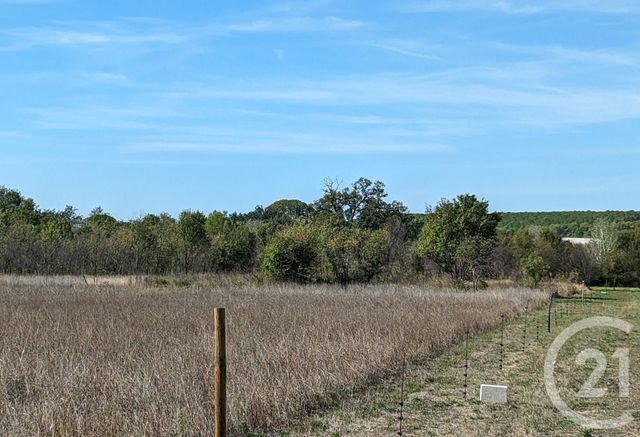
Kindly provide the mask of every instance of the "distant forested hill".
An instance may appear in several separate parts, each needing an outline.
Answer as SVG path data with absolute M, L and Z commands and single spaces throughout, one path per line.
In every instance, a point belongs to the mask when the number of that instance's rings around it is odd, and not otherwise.
M 560 212 L 508 212 L 502 213 L 503 218 L 499 225 L 499 228 L 506 231 L 517 231 L 533 225 L 544 227 L 550 227 L 557 230 L 560 235 L 564 237 L 585 237 L 589 236 L 589 229 L 595 220 L 600 218 L 619 223 L 621 228 L 630 228 L 640 221 L 640 211 L 564 211 Z

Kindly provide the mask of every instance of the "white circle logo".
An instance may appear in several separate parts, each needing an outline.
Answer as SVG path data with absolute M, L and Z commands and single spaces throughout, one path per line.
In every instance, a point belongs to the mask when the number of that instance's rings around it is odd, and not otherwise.
M 577 322 L 564 329 L 552 343 L 547 353 L 544 366 L 544 377 L 546 390 L 553 404 L 563 415 L 581 426 L 593 429 L 612 429 L 624 426 L 633 420 L 632 412 L 626 411 L 615 419 L 599 420 L 588 418 L 572 410 L 560 396 L 556 383 L 554 371 L 556 363 L 560 350 L 569 339 L 581 331 L 591 328 L 614 328 L 629 334 L 633 328 L 632 324 L 620 319 L 608 317 L 591 317 Z M 594 387 L 606 369 L 607 363 L 606 356 L 600 351 L 593 349 L 585 349 L 577 356 L 576 363 L 583 364 L 590 359 L 596 360 L 597 365 L 589 379 L 578 393 L 579 397 L 595 398 L 604 396 L 607 390 L 606 388 L 598 389 Z M 620 348 L 616 350 L 614 357 L 619 359 L 620 365 L 619 379 L 620 397 L 629 397 L 629 349 Z

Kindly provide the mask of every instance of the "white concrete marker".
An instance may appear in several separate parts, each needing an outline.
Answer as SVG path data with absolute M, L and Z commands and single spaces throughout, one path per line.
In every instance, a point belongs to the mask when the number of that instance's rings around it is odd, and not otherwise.
M 480 388 L 480 401 L 482 402 L 503 404 L 507 403 L 507 386 L 491 385 L 482 384 Z

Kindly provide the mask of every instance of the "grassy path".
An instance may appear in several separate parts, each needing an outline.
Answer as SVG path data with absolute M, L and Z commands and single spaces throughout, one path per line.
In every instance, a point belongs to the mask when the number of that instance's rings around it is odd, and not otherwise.
M 405 395 L 403 435 L 544 435 L 559 436 L 640 435 L 640 367 L 640 293 L 623 290 L 596 290 L 583 302 L 578 298 L 557 300 L 551 334 L 546 333 L 546 311 L 537 311 L 506 323 L 500 328 L 469 340 L 468 400 L 463 397 L 465 344 L 457 346 L 438 358 L 409 366 L 405 380 Z M 391 379 L 365 393 L 344 401 L 339 409 L 311 419 L 305 430 L 291 435 L 355 435 L 384 436 L 397 435 L 399 428 L 400 379 Z M 624 410 L 631 410 L 636 420 L 618 430 L 600 431 L 585 429 L 563 417 L 552 405 L 544 387 L 543 368 L 548 346 L 562 330 L 574 322 L 590 316 L 608 316 L 624 319 L 636 326 L 630 335 L 608 328 L 589 329 L 574 337 L 562 348 L 556 367 L 556 375 L 562 398 L 575 410 L 596 419 L 616 418 Z M 575 395 L 595 367 L 595 361 L 589 361 L 583 366 L 576 365 L 575 358 L 586 347 L 601 350 L 608 359 L 607 370 L 596 387 L 608 387 L 608 394 L 597 399 L 580 398 Z M 618 398 L 618 361 L 612 357 L 616 349 L 627 346 L 630 350 L 630 398 Z M 478 402 L 479 386 L 483 383 L 508 385 L 510 401 L 505 405 L 491 405 Z M 504 364 L 500 371 L 500 338 L 504 337 Z

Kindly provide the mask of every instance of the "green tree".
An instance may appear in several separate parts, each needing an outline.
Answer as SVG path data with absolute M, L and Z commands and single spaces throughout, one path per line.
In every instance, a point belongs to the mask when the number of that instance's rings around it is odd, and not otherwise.
M 109 272 L 120 274 L 141 273 L 142 268 L 141 264 L 137 258 L 136 248 L 134 240 L 134 233 L 131 225 L 128 223 L 119 227 L 113 234 L 108 241 L 112 265 L 108 267 Z
M 0 211 L 5 211 L 19 206 L 25 200 L 22 195 L 18 191 L 9 189 L 3 186 L 0 186 Z
M 604 284 L 634 287 L 640 287 L 640 225 L 636 225 L 635 229 L 620 233 L 617 249 L 607 262 L 602 267 L 602 272 L 600 282 Z
M 34 226 L 38 225 L 41 215 L 33 199 L 23 197 L 18 191 L 8 189 L 0 185 L 0 234 L 5 232 L 11 226 L 18 223 Z
M 247 226 L 240 225 L 234 227 L 225 233 L 220 235 L 211 242 L 211 247 L 215 269 L 225 271 L 246 271 L 251 268 L 254 263 L 256 243 L 256 236 Z
M 406 213 L 407 209 L 402 203 L 395 201 L 388 204 L 385 200 L 388 195 L 385 190 L 385 185 L 380 181 L 374 181 L 364 178 L 360 178 L 349 187 L 341 189 L 339 182 L 330 180 L 325 181 L 323 190 L 325 195 L 315 202 L 315 210 L 322 217 L 327 217 L 332 224 L 353 224 L 363 228 L 372 229 L 380 229 L 392 216 L 400 216 Z
M 471 236 L 462 238 L 455 247 L 455 251 L 453 255 L 455 266 L 454 271 L 464 273 L 459 279 L 471 279 L 474 290 L 478 290 L 481 280 L 481 276 L 487 269 L 493 250 L 496 245 L 496 240 L 492 238 L 485 238 L 481 236 Z
M 134 254 L 134 272 L 144 272 L 148 273 L 153 271 L 157 265 L 157 258 L 159 255 L 160 225 L 160 216 L 149 214 L 130 223 L 132 242 Z
M 323 245 L 333 275 L 332 279 L 343 285 L 353 282 L 368 282 L 378 274 L 387 261 L 388 237 L 386 230 L 374 230 L 345 227 L 326 229 Z
M 521 262 L 521 266 L 526 285 L 532 288 L 534 288 L 538 286 L 542 279 L 548 275 L 550 271 L 550 266 L 541 256 L 535 255 L 531 255 L 524 258 Z
M 109 239 L 118 228 L 118 223 L 116 219 L 104 212 L 102 208 L 96 206 L 85 220 L 80 233 L 81 243 L 85 253 L 83 260 L 83 273 L 88 272 L 94 275 L 103 272 L 108 272 L 110 269 L 110 263 L 113 259 L 110 255 Z
M 442 200 L 433 211 L 428 211 L 418 242 L 417 251 L 419 256 L 428 258 L 439 265 L 457 281 L 461 281 L 475 276 L 470 266 L 477 272 L 480 265 L 485 263 L 491 248 L 495 244 L 497 224 L 500 220 L 500 214 L 488 212 L 489 205 L 487 201 L 477 199 L 475 195 L 463 194 L 452 200 Z
M 44 241 L 57 242 L 63 239 L 70 239 L 73 235 L 73 222 L 66 214 L 53 211 L 46 211 L 42 214 L 42 218 L 39 225 L 39 232 L 40 236 Z
M 264 210 L 263 218 L 266 220 L 272 221 L 279 224 L 289 224 L 294 222 L 311 214 L 313 208 L 309 205 L 299 200 L 281 199 L 266 207 Z
M 285 228 L 273 237 L 268 243 L 261 254 L 261 268 L 266 277 L 272 279 L 299 282 L 311 282 L 317 279 L 322 269 L 322 259 L 321 234 L 322 230 L 315 226 L 308 224 L 295 224 Z
M 188 274 L 191 266 L 194 254 L 198 252 L 201 248 L 205 246 L 207 242 L 206 230 L 205 229 L 206 218 L 202 212 L 198 211 L 185 210 L 180 215 L 178 221 L 178 234 L 180 238 L 181 246 L 183 257 L 183 265 L 184 273 Z
M 154 271 L 159 274 L 179 271 L 179 264 L 178 259 L 181 242 L 178 233 L 176 220 L 167 213 L 163 213 L 158 216 L 157 228 L 158 232 L 157 250 L 155 253 L 155 266 Z
M 110 236 L 118 227 L 118 221 L 113 217 L 109 214 L 104 211 L 101 207 L 95 207 L 91 212 L 89 216 L 87 217 L 86 222 L 87 225 L 94 228 L 99 229 L 104 232 L 106 236 Z
M 205 230 L 207 236 L 211 242 L 215 241 L 218 237 L 226 233 L 230 230 L 231 226 L 231 222 L 227 216 L 226 212 L 214 211 L 207 216 L 205 224 Z

